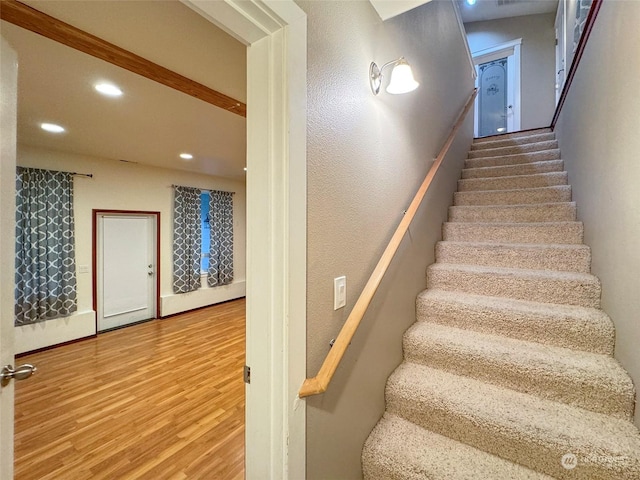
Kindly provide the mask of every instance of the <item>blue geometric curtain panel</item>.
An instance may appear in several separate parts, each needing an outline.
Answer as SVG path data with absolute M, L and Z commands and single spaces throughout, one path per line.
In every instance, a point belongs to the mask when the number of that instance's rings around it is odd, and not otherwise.
M 232 192 L 210 191 L 210 253 L 208 275 L 208 286 L 214 287 L 228 284 L 232 282 L 234 274 L 233 267 L 233 196 Z
M 16 251 L 15 274 L 15 325 L 19 326 L 70 315 L 77 310 L 77 296 L 74 229 L 73 192 L 73 177 L 70 173 L 18 167 L 16 183 Z
M 175 186 L 174 190 L 175 194 L 174 201 L 173 262 L 173 293 L 185 293 L 199 289 L 201 285 L 200 271 L 201 251 L 201 221 L 200 214 L 201 202 L 200 197 L 201 189 L 189 187 Z

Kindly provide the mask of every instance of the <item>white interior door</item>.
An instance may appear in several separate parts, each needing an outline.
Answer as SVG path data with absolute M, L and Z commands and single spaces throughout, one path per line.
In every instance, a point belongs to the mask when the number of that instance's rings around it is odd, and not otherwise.
M 156 305 L 156 215 L 141 215 L 99 214 L 98 221 L 97 263 L 98 331 L 108 330 L 155 317 Z
M 17 99 L 17 54 L 2 37 L 0 49 L 0 58 L 1 62 L 0 75 L 1 118 L 0 123 L 0 290 L 0 367 L 7 365 L 14 365 L 14 317 L 15 205 L 15 190 Z M 10 381 L 0 388 L 0 479 L 13 479 L 13 429 L 14 407 L 14 382 Z
M 473 60 L 476 67 L 476 86 L 479 91 L 475 101 L 474 120 L 474 137 L 480 137 L 518 131 L 521 127 L 520 74 L 520 52 L 521 38 L 513 41 L 473 53 Z

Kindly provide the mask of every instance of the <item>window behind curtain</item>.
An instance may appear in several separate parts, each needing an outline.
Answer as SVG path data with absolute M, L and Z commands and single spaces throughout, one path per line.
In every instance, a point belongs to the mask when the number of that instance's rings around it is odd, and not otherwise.
M 209 192 L 201 192 L 201 227 L 202 233 L 201 256 L 201 271 L 204 275 L 208 272 L 209 266 L 209 252 L 211 228 L 210 225 L 210 196 Z

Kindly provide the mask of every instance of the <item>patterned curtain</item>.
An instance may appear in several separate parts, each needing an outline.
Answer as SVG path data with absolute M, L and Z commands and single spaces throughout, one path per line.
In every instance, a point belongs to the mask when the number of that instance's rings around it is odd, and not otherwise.
M 208 274 L 208 286 L 213 287 L 229 284 L 233 281 L 233 196 L 232 192 L 210 191 L 210 208 L 209 212 L 211 233 L 210 238 L 210 254 Z
M 15 326 L 26 325 L 41 321 L 69 315 L 77 310 L 77 302 L 73 200 L 73 178 L 71 173 L 17 167 L 16 202 Z
M 199 289 L 201 285 L 200 271 L 201 249 L 200 189 L 189 187 L 175 186 L 174 211 L 173 263 L 173 293 L 185 293 Z

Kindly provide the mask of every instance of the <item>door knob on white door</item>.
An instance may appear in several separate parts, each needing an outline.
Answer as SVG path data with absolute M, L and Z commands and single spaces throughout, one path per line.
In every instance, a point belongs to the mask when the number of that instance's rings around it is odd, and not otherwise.
M 14 369 L 12 365 L 7 365 L 3 367 L 0 371 L 0 382 L 3 387 L 12 379 L 19 380 L 23 380 L 28 378 L 34 373 L 38 370 L 34 365 L 28 364 L 24 364 Z

